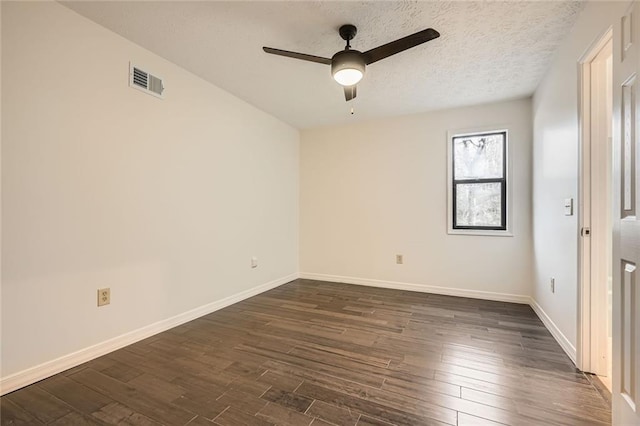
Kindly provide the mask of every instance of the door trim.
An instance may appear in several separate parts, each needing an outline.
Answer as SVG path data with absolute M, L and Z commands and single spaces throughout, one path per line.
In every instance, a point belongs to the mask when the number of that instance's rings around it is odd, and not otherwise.
M 592 128 L 591 115 L 591 63 L 605 46 L 613 40 L 613 28 L 609 27 L 585 52 L 578 62 L 578 100 L 579 122 L 578 165 L 578 192 L 579 196 L 578 211 L 578 230 L 576 238 L 578 239 L 578 305 L 576 359 L 576 367 L 583 371 L 592 372 L 594 367 L 592 361 L 592 337 L 597 331 L 592 329 L 592 310 L 591 263 L 590 259 L 591 241 L 589 236 L 583 237 L 582 229 L 591 228 L 591 155 Z

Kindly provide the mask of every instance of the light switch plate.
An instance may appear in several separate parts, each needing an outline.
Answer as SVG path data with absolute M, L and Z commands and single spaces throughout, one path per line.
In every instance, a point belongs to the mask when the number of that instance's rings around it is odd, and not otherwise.
M 573 200 L 572 198 L 568 198 L 564 200 L 564 215 L 567 216 L 572 216 L 573 214 Z

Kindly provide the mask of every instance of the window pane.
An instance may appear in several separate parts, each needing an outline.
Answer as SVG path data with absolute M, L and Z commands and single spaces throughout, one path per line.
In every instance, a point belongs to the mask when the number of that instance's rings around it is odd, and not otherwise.
M 504 225 L 501 222 L 501 183 L 478 183 L 462 184 L 456 184 L 456 226 L 491 227 L 500 227 Z
M 503 172 L 504 134 L 502 133 L 484 135 L 453 137 L 454 159 L 455 168 L 454 173 L 454 179 L 498 178 L 503 178 Z

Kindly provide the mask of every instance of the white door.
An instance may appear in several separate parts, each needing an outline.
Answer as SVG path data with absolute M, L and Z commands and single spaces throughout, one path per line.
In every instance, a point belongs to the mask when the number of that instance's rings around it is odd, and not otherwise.
M 640 210 L 639 182 L 640 178 L 640 130 L 638 126 L 640 118 L 640 72 L 640 4 L 634 1 L 625 14 L 614 27 L 614 148 L 613 181 L 614 185 L 613 238 L 613 377 L 612 408 L 614 425 L 640 425 L 640 287 L 640 269 L 640 221 L 637 215 Z

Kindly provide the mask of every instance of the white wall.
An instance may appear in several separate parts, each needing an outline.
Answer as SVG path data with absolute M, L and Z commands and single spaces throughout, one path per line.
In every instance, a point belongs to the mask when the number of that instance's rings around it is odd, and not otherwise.
M 564 198 L 578 198 L 578 156 L 579 146 L 578 99 L 578 62 L 592 44 L 598 40 L 623 13 L 628 3 L 620 2 L 588 2 L 571 33 L 556 54 L 555 58 L 533 97 L 533 122 L 534 134 L 533 163 L 534 270 L 535 274 L 533 297 L 552 322 L 570 345 L 574 353 L 577 340 L 578 272 L 578 216 L 564 216 L 563 209 Z M 551 277 L 555 278 L 555 293 L 551 293 L 549 283 Z
M 298 131 L 174 65 L 53 2 L 2 2 L 2 230 L 2 377 L 12 376 L 34 366 L 267 283 L 280 283 L 298 272 Z M 165 78 L 166 96 L 163 101 L 128 87 L 129 60 Z M 96 308 L 96 288 L 111 287 L 112 305 Z M 259 268 L 250 269 L 250 257 L 259 257 Z
M 359 124 L 302 131 L 300 155 L 300 202 L 301 216 L 300 227 L 301 273 L 303 277 L 379 285 L 528 302 L 531 285 L 531 105 L 529 99 L 378 120 Z M 447 153 L 447 130 L 485 130 L 493 125 L 495 129 L 508 128 L 513 172 L 512 178 L 514 219 L 513 237 L 447 235 Z M 404 254 L 404 265 L 395 264 L 395 254 Z

